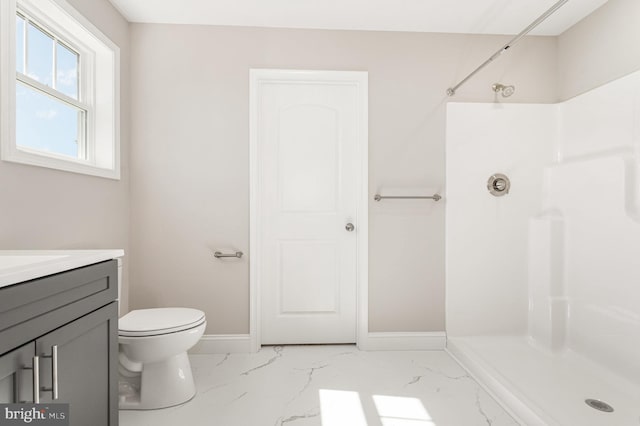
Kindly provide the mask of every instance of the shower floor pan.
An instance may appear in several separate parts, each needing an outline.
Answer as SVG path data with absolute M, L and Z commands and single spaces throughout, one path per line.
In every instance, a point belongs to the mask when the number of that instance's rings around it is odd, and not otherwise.
M 569 350 L 554 353 L 532 346 L 528 337 L 491 337 L 448 338 L 447 350 L 520 424 L 528 426 L 640 426 L 640 386 L 609 371 L 579 354 Z M 584 403 L 589 399 L 601 400 L 614 408 L 613 412 L 598 411 Z

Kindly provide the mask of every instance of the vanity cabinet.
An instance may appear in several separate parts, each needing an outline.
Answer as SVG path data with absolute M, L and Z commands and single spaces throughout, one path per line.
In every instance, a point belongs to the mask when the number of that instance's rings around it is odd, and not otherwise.
M 0 384 L 0 402 L 14 403 L 21 402 L 33 402 L 36 398 L 41 403 L 70 403 L 70 426 L 118 426 L 117 380 L 118 357 L 117 326 L 118 315 L 117 296 L 117 261 L 111 260 L 6 287 L 0 289 Z M 34 393 L 34 386 L 37 382 L 39 389 Z

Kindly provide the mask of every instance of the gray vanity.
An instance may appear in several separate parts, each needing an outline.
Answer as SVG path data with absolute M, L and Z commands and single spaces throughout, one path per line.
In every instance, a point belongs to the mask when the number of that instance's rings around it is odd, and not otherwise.
M 118 426 L 118 335 L 117 331 L 118 311 L 117 260 L 113 259 L 118 251 L 106 251 L 98 257 L 95 250 L 83 259 L 71 258 L 40 257 L 39 268 L 26 263 L 15 265 L 10 265 L 3 276 L 0 266 L 0 403 L 30 402 L 70 404 L 70 426 Z M 12 283 L 27 277 L 31 279 Z

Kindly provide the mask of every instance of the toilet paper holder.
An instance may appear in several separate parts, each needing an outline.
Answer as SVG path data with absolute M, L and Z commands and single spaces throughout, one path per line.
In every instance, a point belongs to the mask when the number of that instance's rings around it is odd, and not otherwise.
M 223 253 L 220 251 L 215 251 L 213 255 L 214 255 L 215 258 L 242 258 L 244 252 L 240 251 L 236 251 L 235 253 Z

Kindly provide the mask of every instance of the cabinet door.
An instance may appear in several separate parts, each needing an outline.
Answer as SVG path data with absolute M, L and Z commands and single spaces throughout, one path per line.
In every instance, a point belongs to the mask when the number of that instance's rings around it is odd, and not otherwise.
M 49 402 L 70 403 L 70 426 L 116 426 L 118 422 L 117 399 L 117 303 L 112 303 L 51 332 L 36 341 L 36 352 L 40 357 L 40 379 L 41 387 L 40 396 L 41 402 Z M 52 373 L 53 359 L 49 357 L 55 345 L 57 349 L 57 377 L 58 399 L 52 400 L 52 391 L 45 390 L 53 387 Z
M 33 375 L 32 364 L 35 353 L 35 343 L 31 342 L 0 357 L 0 403 L 10 403 L 33 402 L 32 385 Z

